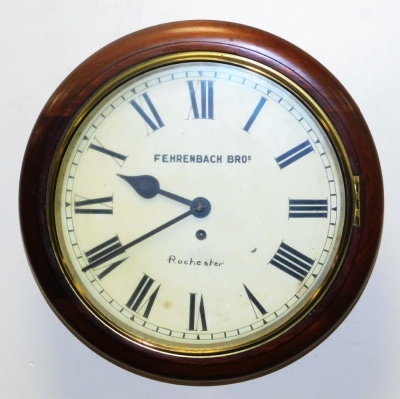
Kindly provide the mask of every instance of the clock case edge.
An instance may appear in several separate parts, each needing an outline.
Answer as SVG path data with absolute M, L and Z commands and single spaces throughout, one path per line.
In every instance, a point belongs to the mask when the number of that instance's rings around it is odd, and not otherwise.
M 28 259 L 37 282 L 48 302 L 58 316 L 71 331 L 96 352 L 123 367 L 145 376 L 169 382 L 207 385 L 241 381 L 275 371 L 301 357 L 323 341 L 344 319 L 356 303 L 364 288 L 372 271 L 379 246 L 383 220 L 383 184 L 378 156 L 369 129 L 356 104 L 344 88 L 330 72 L 308 54 L 286 41 L 263 31 L 243 25 L 216 21 L 185 21 L 152 27 L 128 35 L 108 45 L 90 57 L 74 70 L 57 89 L 45 106 L 35 125 L 26 149 L 20 180 L 19 202 L 21 230 Z M 287 76 L 314 98 L 334 124 L 346 149 L 353 174 L 361 178 L 361 226 L 353 228 L 346 258 L 338 275 L 316 308 L 291 330 L 272 341 L 240 353 L 211 358 L 173 356 L 141 347 L 119 335 L 113 334 L 100 323 L 76 297 L 60 270 L 53 252 L 48 228 L 47 211 L 49 174 L 59 142 L 70 121 L 97 88 L 133 65 L 165 55 L 190 51 L 212 51 L 242 56 L 266 65 Z

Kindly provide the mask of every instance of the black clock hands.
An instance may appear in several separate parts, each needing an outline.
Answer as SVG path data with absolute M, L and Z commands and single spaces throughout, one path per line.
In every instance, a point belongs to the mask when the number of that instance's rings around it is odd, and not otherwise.
M 161 189 L 158 181 L 155 177 L 147 175 L 135 176 L 126 176 L 118 174 L 118 176 L 128 182 L 135 190 L 138 194 L 144 198 L 149 199 L 153 198 L 158 194 L 162 195 L 166 197 L 179 202 L 186 205 L 191 206 L 192 201 L 172 193 L 166 191 Z
M 211 205 L 209 201 L 202 197 L 198 197 L 193 200 L 192 201 L 180 196 L 161 189 L 158 180 L 154 177 L 149 175 L 131 176 L 117 175 L 129 183 L 139 195 L 146 199 L 150 199 L 159 194 L 176 201 L 189 206 L 193 215 L 194 216 L 200 218 L 206 217 L 211 211 Z
M 158 180 L 151 176 L 128 176 L 118 175 L 129 183 L 135 190 L 138 194 L 147 199 L 153 198 L 155 195 L 160 194 L 189 206 L 189 210 L 169 221 L 141 236 L 124 245 L 119 245 L 111 252 L 107 252 L 101 257 L 90 263 L 81 270 L 85 272 L 98 266 L 108 261 L 121 254 L 126 250 L 134 246 L 182 220 L 191 215 L 201 219 L 205 217 L 211 212 L 211 205 L 209 201 L 202 197 L 198 197 L 191 201 L 177 195 L 161 190 Z
M 189 210 L 181 215 L 158 227 L 128 243 L 124 245 L 118 247 L 114 250 L 105 254 L 104 256 L 92 262 L 81 270 L 85 272 L 102 264 L 125 252 L 125 250 L 130 248 L 150 237 L 173 225 L 178 222 L 184 219 L 192 214 L 192 210 Z

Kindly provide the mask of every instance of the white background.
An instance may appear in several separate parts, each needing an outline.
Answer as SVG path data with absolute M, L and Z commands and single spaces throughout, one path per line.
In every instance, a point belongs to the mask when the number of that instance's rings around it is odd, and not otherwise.
M 0 398 L 56 399 L 149 398 L 267 398 L 271 399 L 332 398 L 398 398 L 400 389 L 400 313 L 398 289 L 400 282 L 400 266 L 398 261 L 400 192 L 398 171 L 400 95 L 400 53 L 399 34 L 400 1 L 392 0 L 243 0 L 22 0 L 0 0 L 0 136 L 1 140 L 0 199 L 1 220 L 0 309 Z M 200 18 L 225 20 L 252 25 L 278 35 L 304 49 L 324 64 L 347 88 L 361 109 L 374 137 L 380 156 L 384 176 L 386 201 L 385 226 L 380 253 L 370 281 L 361 299 L 351 314 L 335 333 L 316 349 L 289 367 L 264 377 L 240 384 L 212 387 L 188 387 L 165 384 L 134 375 L 111 364 L 88 349 L 66 329 L 52 312 L 41 295 L 28 266 L 21 241 L 18 220 L 18 184 L 21 163 L 26 143 L 38 114 L 48 98 L 68 73 L 93 52 L 121 36 L 144 27 L 168 21 Z

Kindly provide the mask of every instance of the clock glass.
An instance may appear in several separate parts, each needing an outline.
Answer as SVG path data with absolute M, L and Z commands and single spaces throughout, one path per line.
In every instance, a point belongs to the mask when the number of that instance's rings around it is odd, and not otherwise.
M 66 277 L 82 302 L 105 325 L 127 338 L 156 350 L 185 355 L 215 355 L 232 353 L 275 337 L 300 321 L 322 296 L 340 266 L 349 224 L 353 224 L 350 184 L 352 178 L 341 143 L 331 123 L 315 102 L 295 84 L 267 67 L 233 56 L 198 52 L 158 58 L 130 69 L 100 88 L 71 124 L 53 164 L 51 189 L 52 207 L 49 211 L 54 248 Z

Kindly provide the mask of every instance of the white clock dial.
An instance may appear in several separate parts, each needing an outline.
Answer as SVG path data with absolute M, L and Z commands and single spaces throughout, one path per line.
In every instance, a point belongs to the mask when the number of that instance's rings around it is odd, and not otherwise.
M 335 257 L 340 246 L 344 228 L 346 201 L 342 171 L 333 143 L 334 135 L 327 123 L 323 127 L 314 115 L 285 85 L 265 70 L 211 61 L 205 62 L 190 61 L 159 67 L 130 78 L 101 100 L 80 124 L 67 146 L 57 178 L 54 203 L 59 250 L 67 275 L 84 302 L 102 319 L 126 336 L 157 348 L 185 353 L 232 351 L 244 343 L 255 343 L 263 337 L 278 333 L 289 322 L 299 320 L 310 302 L 321 292 L 335 267 Z

